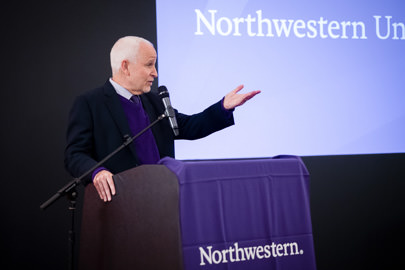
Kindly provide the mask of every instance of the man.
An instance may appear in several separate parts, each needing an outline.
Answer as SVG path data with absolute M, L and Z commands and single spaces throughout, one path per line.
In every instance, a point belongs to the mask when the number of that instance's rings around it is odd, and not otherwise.
M 152 44 L 148 41 L 139 37 L 128 36 L 120 39 L 114 44 L 110 54 L 112 71 L 112 77 L 102 86 L 79 96 L 75 101 L 71 110 L 67 132 L 67 144 L 65 152 L 65 166 L 73 177 L 79 177 L 92 168 L 102 159 L 122 144 L 125 136 L 133 136 L 148 125 L 164 112 L 164 106 L 157 94 L 151 91 L 151 86 L 154 80 L 158 75 L 155 67 L 157 54 Z M 219 102 L 211 106 L 202 112 L 191 116 L 185 115 L 175 111 L 176 117 L 179 127 L 179 135 L 175 137 L 168 121 L 164 120 L 154 126 L 109 160 L 85 179 L 85 184 L 92 181 L 101 199 L 109 202 L 115 193 L 115 188 L 112 175 L 142 164 L 154 164 L 161 158 L 167 156 L 174 157 L 174 139 L 198 139 L 234 124 L 232 111 L 260 92 L 254 91 L 244 94 L 237 93 L 244 87 L 240 85 L 228 94 Z

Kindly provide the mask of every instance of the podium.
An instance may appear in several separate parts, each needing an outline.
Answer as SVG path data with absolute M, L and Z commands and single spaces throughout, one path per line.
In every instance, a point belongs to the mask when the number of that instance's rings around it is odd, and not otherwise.
M 79 270 L 86 270 L 163 269 L 183 269 L 182 265 L 179 210 L 179 196 L 178 181 L 176 175 L 163 165 L 144 165 L 139 167 L 114 175 L 116 194 L 110 202 L 105 203 L 100 199 L 94 186 L 88 185 L 85 190 L 81 231 L 79 258 Z
M 309 174 L 301 159 L 294 156 L 280 156 L 266 159 L 234 160 L 190 161 L 184 162 L 169 158 L 162 159 L 158 165 L 145 165 L 114 176 L 118 193 L 111 202 L 105 203 L 100 200 L 93 187 L 86 188 L 82 225 L 81 252 L 81 269 L 222 269 L 226 270 L 247 269 L 251 270 L 264 269 L 293 269 L 312 270 L 316 269 L 309 201 Z

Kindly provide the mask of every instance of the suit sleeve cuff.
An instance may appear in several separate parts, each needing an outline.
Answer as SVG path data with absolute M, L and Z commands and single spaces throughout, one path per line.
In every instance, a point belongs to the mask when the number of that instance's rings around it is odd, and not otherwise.
M 95 169 L 92 174 L 92 180 L 93 182 L 94 178 L 97 174 L 99 172 L 103 170 L 108 170 L 104 167 L 99 167 Z

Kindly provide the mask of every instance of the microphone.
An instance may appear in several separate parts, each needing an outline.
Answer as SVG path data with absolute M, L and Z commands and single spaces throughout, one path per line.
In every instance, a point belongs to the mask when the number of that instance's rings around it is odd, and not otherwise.
M 177 121 L 175 115 L 175 113 L 170 101 L 169 94 L 169 93 L 166 87 L 166 86 L 162 86 L 164 85 L 158 87 L 158 91 L 160 98 L 161 98 L 165 108 L 165 114 L 169 119 L 170 125 L 173 131 L 175 136 L 177 136 L 179 135 L 179 131 Z

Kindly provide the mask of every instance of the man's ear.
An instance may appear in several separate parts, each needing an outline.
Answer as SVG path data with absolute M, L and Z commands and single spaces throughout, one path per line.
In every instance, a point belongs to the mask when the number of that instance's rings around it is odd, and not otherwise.
M 121 63 L 121 69 L 124 74 L 128 76 L 129 74 L 130 76 L 129 65 L 129 61 L 127 60 L 123 60 Z

